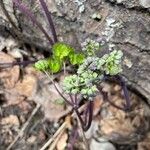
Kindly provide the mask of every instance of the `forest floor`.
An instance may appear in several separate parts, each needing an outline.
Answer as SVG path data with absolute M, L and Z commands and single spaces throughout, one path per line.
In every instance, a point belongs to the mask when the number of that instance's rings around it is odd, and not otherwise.
M 36 71 L 32 65 L 24 67 L 15 66 L 6 68 L 1 68 L 0 71 L 0 150 L 42 150 L 46 149 L 50 150 L 54 149 L 61 150 L 69 148 L 78 149 L 80 150 L 85 149 L 84 143 L 82 140 L 82 135 L 79 130 L 77 137 L 74 139 L 74 143 L 71 143 L 71 135 L 80 129 L 76 129 L 76 121 L 72 114 L 71 108 L 64 103 L 53 86 L 48 79 L 43 73 Z M 132 103 L 130 112 L 126 112 L 117 109 L 108 103 L 104 101 L 101 95 L 96 96 L 94 102 L 94 118 L 90 129 L 85 134 L 91 150 L 104 150 L 108 149 L 125 150 L 150 150 L 150 140 L 149 123 L 150 119 L 149 114 L 150 109 L 143 99 L 131 91 L 129 91 L 130 97 Z M 34 58 L 40 58 L 44 57 L 44 53 L 38 51 L 30 46 L 18 47 L 14 50 L 9 50 L 7 46 L 0 51 L 0 63 L 12 63 L 17 57 L 20 60 L 31 60 Z M 109 97 L 111 101 L 118 105 L 123 105 L 124 97 L 121 88 L 118 84 L 111 82 L 105 82 L 103 85 L 103 90 L 108 92 Z M 64 77 L 63 71 L 55 76 L 56 83 L 59 86 Z M 45 145 L 47 141 L 50 142 L 46 145 Z M 44 144 L 46 148 L 43 148 Z

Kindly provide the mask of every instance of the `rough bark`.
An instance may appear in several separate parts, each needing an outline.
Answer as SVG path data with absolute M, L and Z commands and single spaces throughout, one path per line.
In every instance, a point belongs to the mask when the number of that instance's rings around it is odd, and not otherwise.
M 59 34 L 59 39 L 63 40 L 71 44 L 77 48 L 75 49 L 80 49 L 80 44 L 83 40 L 88 37 L 105 42 L 103 50 L 106 50 L 114 48 L 122 50 L 127 58 L 124 62 L 124 70 L 123 75 L 127 80 L 131 87 L 135 89 L 147 99 L 150 104 L 150 0 L 130 0 L 132 1 L 124 0 L 48 0 L 48 4 L 49 8 L 53 14 L 54 21 L 56 25 L 58 36 Z M 31 44 L 33 44 L 38 47 L 49 49 L 50 47 L 47 41 L 41 32 L 39 32 L 37 28 L 31 23 L 22 15 L 18 11 L 14 11 L 12 4 L 10 1 L 5 1 L 5 6 L 7 10 L 11 11 L 10 14 L 17 26 L 19 26 L 23 36 L 20 36 L 20 39 L 24 42 Z M 33 11 L 36 15 L 38 19 L 49 32 L 47 21 L 44 17 L 40 8 L 37 1 L 30 0 L 30 2 L 24 0 Z M 8 36 L 8 30 L 15 34 L 14 30 L 9 23 L 2 13 L 0 11 L 0 32 L 1 36 Z M 100 18 L 94 19 L 91 17 L 94 13 L 99 14 Z

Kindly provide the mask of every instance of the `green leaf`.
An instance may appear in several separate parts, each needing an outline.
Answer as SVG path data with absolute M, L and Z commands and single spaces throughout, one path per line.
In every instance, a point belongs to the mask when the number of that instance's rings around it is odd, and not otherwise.
M 77 65 L 82 64 L 85 57 L 83 54 L 76 54 L 72 53 L 69 57 L 70 58 L 70 62 L 72 65 L 76 65 L 77 63 Z
M 61 97 L 60 99 L 57 99 L 53 102 L 57 105 L 64 105 L 65 104 L 63 99 Z
M 87 89 L 81 89 L 81 93 L 82 95 L 86 95 L 87 93 Z
M 35 63 L 34 66 L 38 71 L 46 71 L 49 67 L 49 63 L 47 59 L 42 59 L 44 60 L 40 60 Z
M 60 70 L 62 66 L 62 62 L 57 58 L 52 58 L 54 59 L 50 59 L 49 62 L 49 67 L 52 73 L 57 73 L 59 70 L 60 72 Z
M 80 91 L 77 89 L 72 89 L 71 92 L 72 94 L 76 94 Z
M 62 59 L 67 56 L 72 52 L 74 52 L 74 49 L 70 46 L 64 43 L 59 42 L 55 44 L 54 43 L 53 48 L 52 46 L 54 56 L 58 57 L 58 58 Z
M 93 94 L 93 93 L 92 89 L 88 89 L 88 92 L 87 93 L 89 96 Z

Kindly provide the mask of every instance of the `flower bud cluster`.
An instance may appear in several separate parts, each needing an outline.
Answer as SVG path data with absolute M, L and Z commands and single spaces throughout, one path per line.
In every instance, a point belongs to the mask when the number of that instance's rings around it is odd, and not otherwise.
M 86 39 L 85 42 L 83 42 L 81 46 L 82 46 L 82 51 L 84 52 L 89 56 L 95 55 L 95 52 L 99 50 L 100 48 L 100 44 L 99 43 L 95 41 L 90 39 Z
M 92 57 L 88 56 L 90 57 L 87 57 L 84 61 L 84 63 L 80 65 L 77 71 L 78 74 L 81 74 L 87 70 L 95 71 L 97 68 L 97 64 L 99 60 L 99 57 L 94 56 Z
M 84 63 L 80 65 L 77 71 L 77 75 L 74 75 L 66 77 L 64 81 L 64 91 L 71 94 L 75 94 L 79 93 L 83 95 L 85 97 L 91 97 L 95 96 L 98 90 L 96 86 L 100 81 L 101 83 L 104 76 L 104 74 L 113 75 L 115 75 L 121 72 L 122 71 L 121 62 L 121 61 L 123 54 L 121 51 L 113 50 L 110 54 L 106 54 L 102 57 L 101 58 L 94 56 L 90 56 L 85 59 Z
M 90 97 L 96 95 L 97 90 L 98 91 L 95 85 L 96 80 L 98 82 L 102 77 L 101 75 L 101 77 L 95 72 L 88 70 L 81 74 L 75 75 L 73 75 L 69 76 L 64 79 L 63 88 L 66 93 L 75 94 L 81 93 L 84 97 Z
M 122 72 L 122 68 L 121 61 L 123 55 L 122 51 L 119 51 L 115 50 L 113 51 L 108 55 L 107 56 L 105 60 L 104 69 L 105 73 L 109 75 L 115 75 L 121 72 Z
M 87 57 L 82 65 L 79 66 L 77 73 L 80 74 L 86 71 L 87 69 L 93 71 L 99 72 L 100 73 L 98 74 L 103 73 L 111 75 L 115 75 L 121 72 L 122 72 L 121 60 L 123 55 L 122 51 L 119 51 L 115 50 L 113 51 L 109 54 L 105 54 L 104 56 L 100 58 L 95 56 L 91 57 Z

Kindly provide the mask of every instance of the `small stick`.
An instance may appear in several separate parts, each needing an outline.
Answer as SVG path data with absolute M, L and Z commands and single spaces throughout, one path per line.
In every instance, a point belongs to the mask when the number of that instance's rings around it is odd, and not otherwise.
M 76 112 L 75 110 L 77 121 L 78 119 L 79 126 L 79 130 L 80 130 L 82 134 L 83 140 L 86 150 L 90 150 L 89 147 L 89 145 L 84 132 L 81 122 L 77 113 Z
M 44 150 L 54 141 L 55 141 L 58 135 L 61 134 L 62 131 L 64 131 L 67 125 L 67 124 L 68 123 L 64 122 L 55 133 L 44 145 L 40 150 Z M 85 103 L 84 105 L 83 105 L 79 108 L 79 112 L 81 112 L 85 109 L 86 105 Z M 71 116 L 74 117 L 76 116 L 74 112 Z
M 66 63 L 64 61 L 63 65 L 64 73 L 64 77 L 66 74 Z
M 30 116 L 21 129 L 19 133 L 15 139 L 13 141 L 7 148 L 6 150 L 10 150 L 18 140 L 20 138 L 23 136 L 25 130 L 29 124 L 31 120 L 36 113 L 39 109 L 41 105 L 39 104 L 38 103 L 32 112 Z
M 47 71 L 44 71 L 47 76 L 50 80 L 54 86 L 59 95 L 65 100 L 65 102 L 72 106 L 74 105 L 66 98 L 65 98 L 61 92 L 61 90 L 60 92 L 56 85 L 54 81 L 53 82 L 53 77 L 52 79 Z
M 65 127 L 64 130 L 62 130 L 60 134 L 56 137 L 55 141 L 51 144 L 48 150 L 54 150 L 56 146 L 56 145 L 63 134 L 65 130 Z
M 60 136 L 60 132 L 61 134 L 65 129 L 67 124 L 68 123 L 64 122 L 55 133 L 52 138 L 49 139 L 40 150 L 44 150 L 56 139 L 59 134 Z

